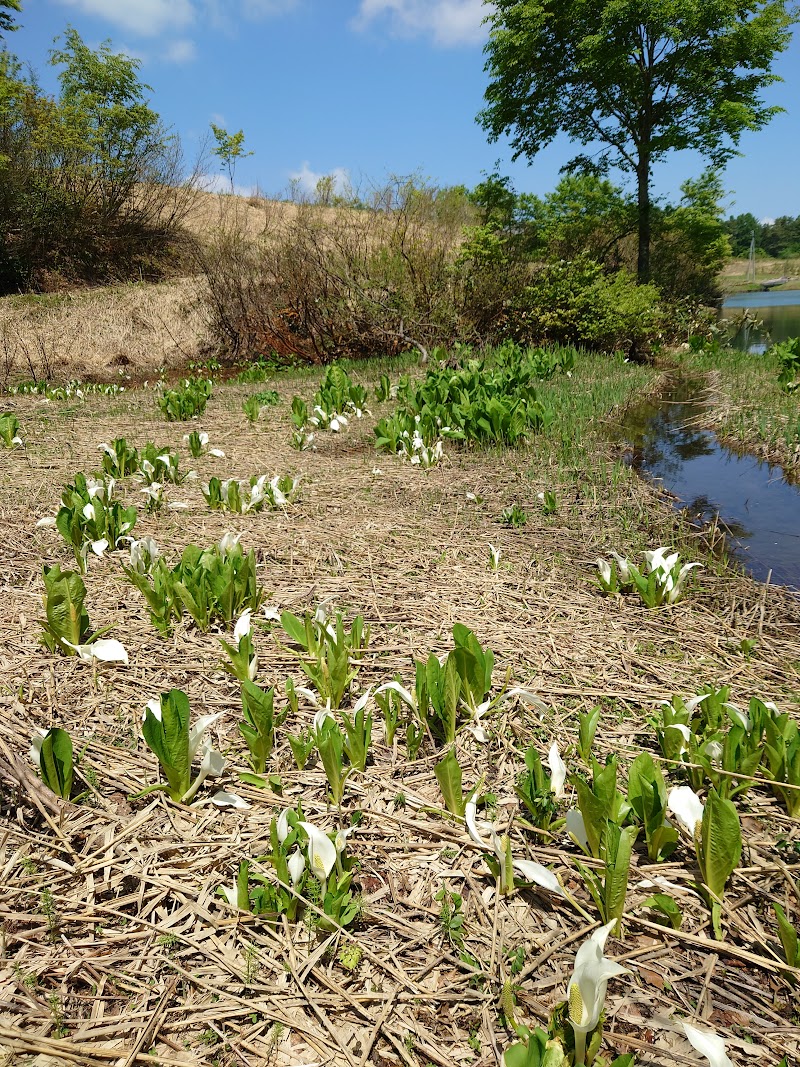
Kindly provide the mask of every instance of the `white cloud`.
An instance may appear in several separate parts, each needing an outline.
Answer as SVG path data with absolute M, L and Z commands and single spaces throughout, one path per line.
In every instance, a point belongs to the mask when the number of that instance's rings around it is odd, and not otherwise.
M 189 39 L 179 39 L 170 43 L 162 55 L 163 60 L 168 63 L 179 64 L 185 64 L 194 61 L 197 57 L 197 50 L 194 42 Z
M 314 172 L 310 167 L 308 161 L 304 161 L 300 169 L 289 174 L 290 180 L 298 185 L 299 191 L 310 196 L 316 193 L 318 183 L 322 178 L 331 177 L 333 181 L 333 192 L 339 195 L 345 193 L 349 186 L 349 171 L 343 167 L 339 167 L 327 172 Z
M 231 183 L 226 174 L 219 173 L 215 174 L 203 174 L 198 176 L 193 183 L 194 187 L 204 192 L 227 194 L 231 194 Z M 247 198 L 258 194 L 258 187 L 252 185 L 246 186 L 235 184 L 233 191 L 235 195 Z
M 490 8 L 483 0 L 361 0 L 358 15 L 355 22 L 356 27 L 362 29 L 378 19 L 388 19 L 391 33 L 401 36 L 431 35 L 436 44 L 446 47 L 481 43 L 487 37 L 487 29 L 482 23 Z
M 83 14 L 101 18 L 127 31 L 143 36 L 155 37 L 170 31 L 181 31 L 196 23 L 232 31 L 241 17 L 252 20 L 284 14 L 296 7 L 300 0 L 198 0 L 57 0 L 61 4 L 75 9 Z M 172 62 L 185 62 L 187 59 L 177 59 Z
M 157 36 L 169 30 L 182 30 L 193 22 L 196 14 L 192 0 L 59 0 L 63 4 L 75 8 L 85 14 L 106 19 L 127 31 L 144 36 Z
M 776 222 L 774 217 L 765 217 L 758 220 L 761 225 L 772 225 Z

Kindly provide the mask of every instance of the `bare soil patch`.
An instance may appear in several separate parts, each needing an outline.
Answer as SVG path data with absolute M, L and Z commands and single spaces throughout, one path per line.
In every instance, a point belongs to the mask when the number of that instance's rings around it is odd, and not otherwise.
M 219 386 L 197 426 L 164 423 L 149 390 L 66 405 L 19 397 L 15 405 L 28 442 L 25 451 L 0 450 L 0 548 L 6 608 L 3 616 L 1 756 L 24 760 L 33 728 L 59 725 L 71 731 L 91 796 L 59 817 L 39 809 L 29 792 L 3 791 L 0 845 L 0 1064 L 163 1065 L 454 1065 L 496 1063 L 510 1039 L 499 1018 L 499 993 L 506 978 L 515 985 L 517 1020 L 539 1025 L 565 994 L 577 947 L 594 927 L 567 904 L 528 889 L 502 899 L 465 827 L 443 812 L 430 749 L 408 763 L 402 744 L 388 749 L 376 724 L 372 764 L 347 782 L 342 819 L 363 815 L 347 846 L 359 863 L 362 920 L 350 931 L 321 936 L 311 923 L 276 927 L 229 908 L 215 890 L 231 883 L 240 860 L 266 853 L 272 816 L 301 797 L 307 818 L 329 830 L 339 826 L 320 765 L 298 772 L 282 730 L 270 770 L 281 777 L 283 796 L 238 783 L 236 769 L 246 770 L 237 684 L 221 671 L 218 637 L 181 624 L 166 641 L 151 626 L 143 600 L 122 576 L 119 553 L 93 563 L 87 580 L 89 617 L 127 645 L 131 666 L 99 668 L 48 654 L 37 643 L 43 564 L 72 559 L 54 531 L 34 527 L 38 518 L 56 511 L 62 485 L 99 464 L 98 444 L 116 436 L 174 446 L 202 478 L 293 473 L 303 477 L 302 499 L 284 511 L 229 517 L 208 510 L 197 481 L 169 488 L 169 499 L 190 504 L 188 512 L 141 513 L 135 532 L 152 534 L 171 560 L 190 542 L 207 545 L 233 529 L 257 552 L 268 607 L 302 612 L 322 603 L 368 620 L 373 634 L 358 681 L 360 691 L 399 675 L 409 684 L 415 659 L 448 650 L 453 623 L 466 623 L 496 653 L 496 687 L 509 670 L 515 683 L 533 689 L 550 709 L 546 715 L 513 704 L 492 718 L 487 746 L 464 732 L 457 745 L 467 785 L 484 776 L 502 826 L 513 825 L 522 749 L 535 740 L 543 756 L 554 738 L 564 750 L 575 740 L 578 711 L 603 707 L 595 754 L 621 753 L 623 764 L 655 741 L 644 717 L 672 693 L 693 694 L 703 682 L 730 683 L 737 704 L 757 694 L 797 713 L 800 605 L 793 596 L 707 564 L 685 600 L 669 610 L 649 611 L 631 599 L 601 597 L 592 572 L 595 557 L 645 538 L 651 547 L 688 536 L 653 490 L 598 449 L 592 467 L 564 473 L 547 442 L 502 454 L 449 451 L 443 467 L 424 473 L 373 452 L 370 418 L 338 436 L 319 434 L 317 452 L 292 451 L 287 403 L 294 391 L 312 394 L 308 379 L 275 381 L 284 403 L 251 428 L 240 404 L 253 387 Z M 669 863 L 649 867 L 640 850 L 630 883 L 624 937 L 607 948 L 632 971 L 609 988 L 605 1047 L 660 1067 L 698 1062 L 678 1028 L 678 1017 L 693 1018 L 724 1035 L 734 1063 L 797 1061 L 800 1045 L 795 990 L 780 963 L 770 901 L 780 901 L 798 924 L 799 829 L 760 786 L 744 804 L 745 855 L 726 897 L 724 943 L 712 942 L 708 912 L 694 891 L 693 859 L 684 843 Z M 186 690 L 194 715 L 225 712 L 214 728 L 216 745 L 231 761 L 224 785 L 250 801 L 250 811 L 220 812 L 203 803 L 181 808 L 158 796 L 131 802 L 128 796 L 157 781 L 158 769 L 139 732 L 144 701 L 173 686 Z M 553 868 L 590 914 L 595 913 L 563 833 L 540 841 L 513 827 L 514 850 Z M 286 676 L 303 677 L 276 626 L 256 631 L 260 684 L 275 685 L 279 704 Z M 680 931 L 664 930 L 642 906 L 656 876 L 667 880 L 685 913 Z M 463 939 L 479 970 L 464 962 L 435 897 L 443 887 L 463 897 Z M 227 458 L 190 460 L 181 435 L 202 427 Z M 515 531 L 498 524 L 501 508 L 516 502 L 528 511 L 527 526 Z M 561 474 L 558 513 L 545 518 L 536 499 Z M 745 635 L 758 641 L 749 660 L 730 648 Z M 488 542 L 503 551 L 498 572 L 488 570 Z M 285 728 L 296 733 L 313 718 L 309 706 Z M 353 944 L 362 954 L 354 969 L 343 950 Z M 135 478 L 123 495 L 141 504 Z

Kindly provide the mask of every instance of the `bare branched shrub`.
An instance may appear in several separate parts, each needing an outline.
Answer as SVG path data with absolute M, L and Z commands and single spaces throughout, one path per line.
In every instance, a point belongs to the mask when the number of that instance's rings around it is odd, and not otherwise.
M 423 353 L 432 345 L 481 339 L 490 332 L 492 314 L 486 315 L 485 291 L 503 289 L 492 276 L 493 266 L 463 250 L 464 227 L 474 222 L 473 210 L 463 190 L 439 190 L 411 180 L 397 180 L 377 190 L 367 198 L 334 204 L 302 202 L 288 210 L 281 204 L 266 205 L 263 235 L 254 240 L 237 220 L 229 217 L 199 254 L 208 285 L 208 305 L 211 331 L 222 349 L 235 356 L 269 353 L 323 363 L 344 355 L 355 358 L 419 347 Z

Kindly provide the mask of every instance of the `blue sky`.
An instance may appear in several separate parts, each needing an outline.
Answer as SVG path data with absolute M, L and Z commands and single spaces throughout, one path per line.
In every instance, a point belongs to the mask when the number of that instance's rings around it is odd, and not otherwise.
M 500 173 L 509 174 L 518 190 L 544 194 L 557 184 L 559 167 L 578 151 L 562 137 L 530 163 L 513 162 L 505 143 L 489 144 L 475 120 L 486 83 L 482 50 L 486 32 L 480 23 L 486 8 L 482 0 L 23 0 L 22 28 L 5 39 L 8 47 L 38 71 L 46 88 L 55 88 L 55 73 L 46 66 L 52 39 L 71 23 L 92 47 L 104 40 L 142 60 L 141 77 L 153 88 L 152 105 L 181 136 L 188 156 L 195 155 L 213 120 L 233 132 L 242 128 L 252 156 L 240 161 L 235 182 L 244 189 L 258 185 L 268 195 L 287 191 L 292 177 L 307 189 L 322 174 L 348 175 L 355 185 L 416 171 L 440 184 L 475 184 L 499 162 Z M 800 214 L 797 175 L 800 169 L 800 34 L 775 67 L 785 81 L 768 89 L 767 99 L 787 109 L 766 130 L 745 136 L 724 177 L 732 213 L 751 211 L 760 218 Z M 702 159 L 685 153 L 657 167 L 655 193 L 676 200 L 681 181 L 701 173 Z

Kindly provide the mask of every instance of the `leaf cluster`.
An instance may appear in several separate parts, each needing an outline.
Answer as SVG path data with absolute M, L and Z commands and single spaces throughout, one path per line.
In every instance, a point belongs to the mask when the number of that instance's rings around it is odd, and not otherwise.
M 221 621 L 228 625 L 245 609 L 257 610 L 263 599 L 263 591 L 257 583 L 255 554 L 252 549 L 246 554 L 238 544 L 225 553 L 217 545 L 204 549 L 194 545 L 187 546 L 175 567 L 170 569 L 161 556 L 157 559 L 150 574 L 140 574 L 131 567 L 123 567 L 127 577 L 146 599 L 152 622 L 164 637 L 171 632 L 173 622 L 187 612 L 199 629 L 207 631 L 213 622 Z

